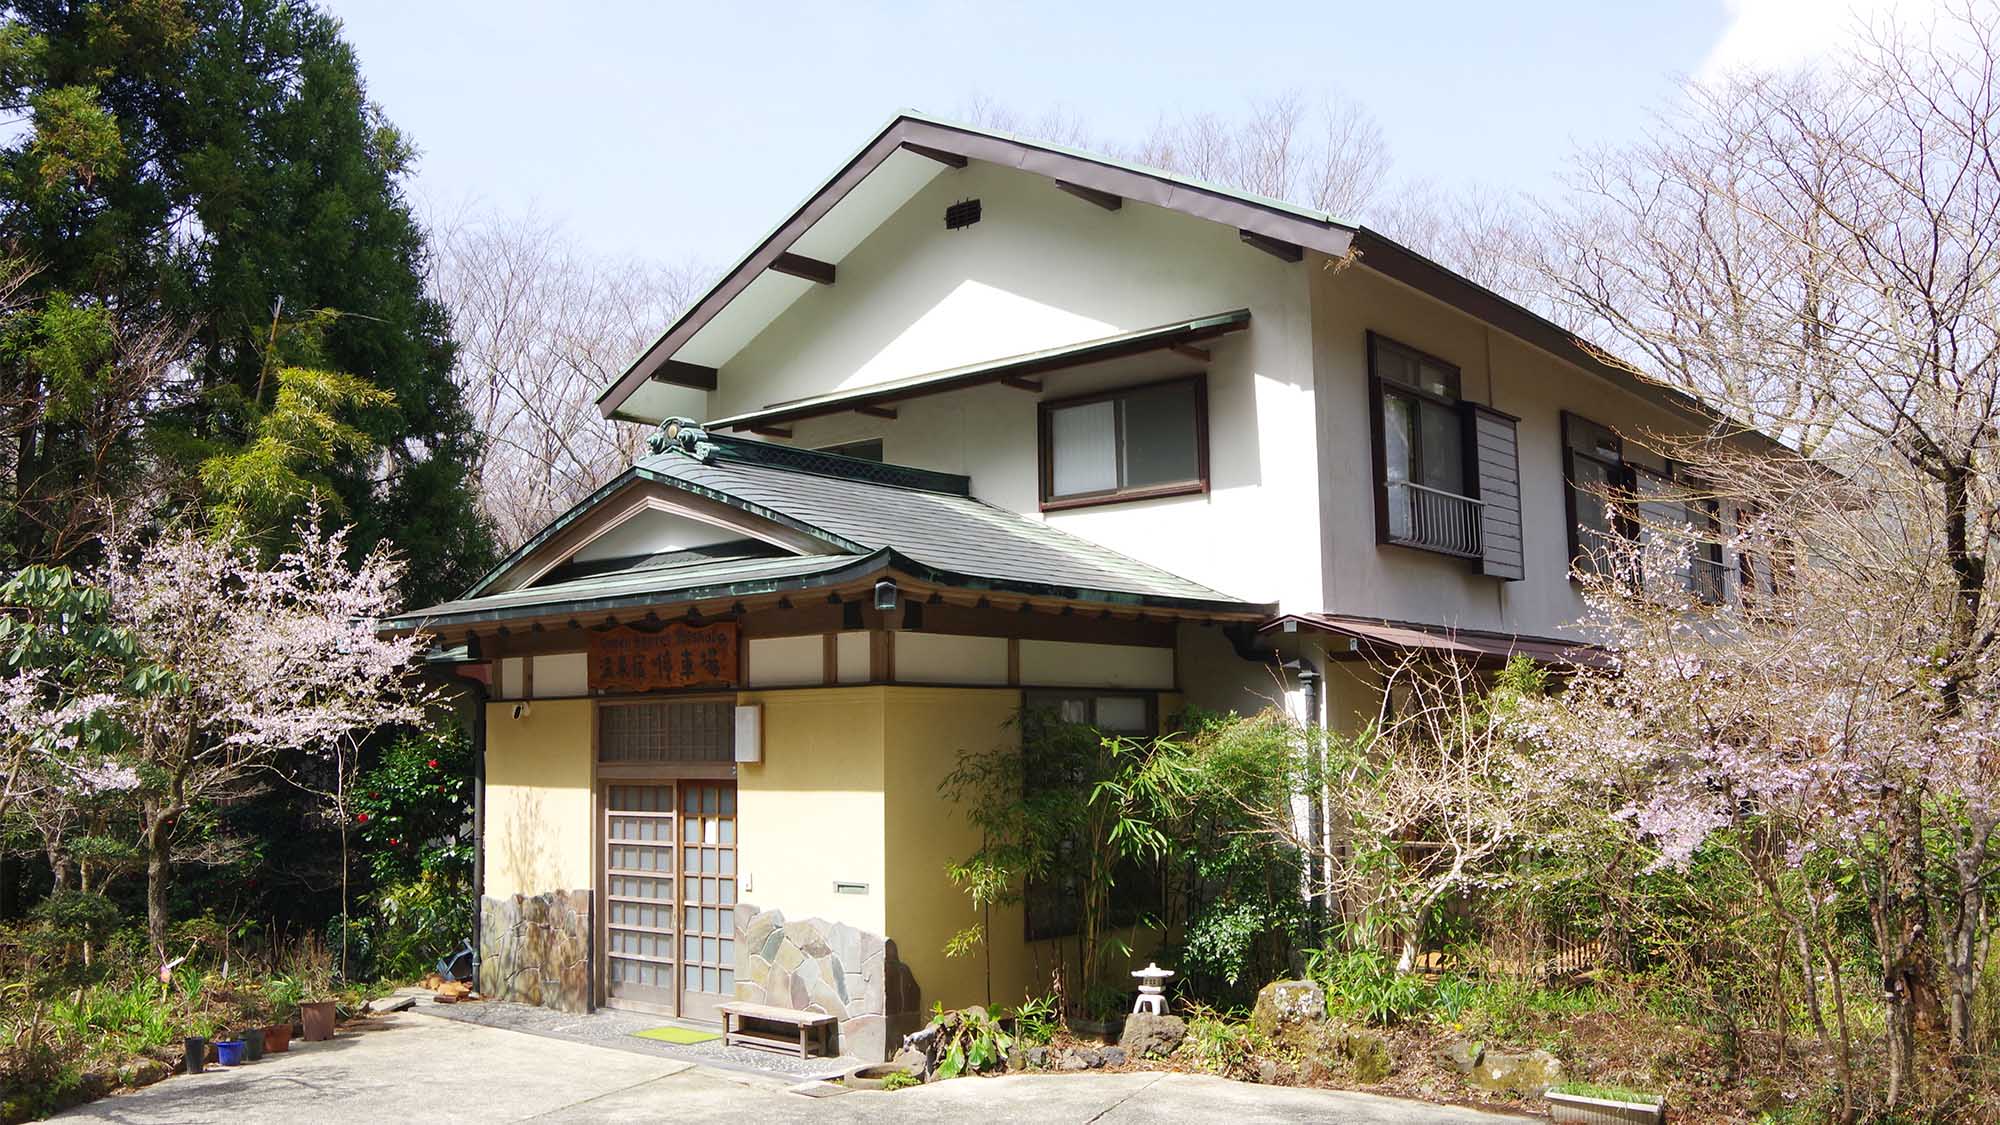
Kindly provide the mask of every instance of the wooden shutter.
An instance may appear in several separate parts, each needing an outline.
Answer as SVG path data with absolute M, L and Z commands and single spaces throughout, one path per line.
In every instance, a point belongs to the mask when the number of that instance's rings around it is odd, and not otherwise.
M 1480 403 L 1462 403 L 1466 415 L 1468 486 L 1475 499 L 1483 500 L 1480 569 L 1483 574 L 1517 581 L 1525 577 L 1516 424 L 1516 418 Z

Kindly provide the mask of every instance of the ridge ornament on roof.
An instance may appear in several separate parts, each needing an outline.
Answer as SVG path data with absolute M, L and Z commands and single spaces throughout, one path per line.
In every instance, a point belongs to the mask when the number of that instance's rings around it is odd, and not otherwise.
M 682 453 L 704 463 L 714 463 L 716 449 L 704 427 L 693 419 L 681 417 L 670 417 L 663 420 L 648 438 L 648 449 L 657 456 L 671 451 Z

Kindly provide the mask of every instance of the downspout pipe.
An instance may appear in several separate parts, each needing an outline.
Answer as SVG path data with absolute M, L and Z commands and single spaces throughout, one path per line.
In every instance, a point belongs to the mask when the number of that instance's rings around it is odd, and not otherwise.
M 489 680 L 496 666 L 482 661 L 481 645 L 477 633 L 470 633 L 467 638 L 464 652 L 468 662 L 457 669 L 462 681 L 469 686 L 473 712 L 470 724 L 473 755 L 473 795 L 472 828 L 474 855 L 471 901 L 471 933 L 473 984 L 477 988 L 479 963 L 483 957 L 483 907 L 486 866 L 485 828 L 486 824 L 487 730 L 486 717 L 491 694 Z
M 1295 677 L 1300 690 L 1308 753 L 1314 754 L 1315 773 L 1325 770 L 1325 762 L 1320 753 L 1317 733 L 1320 727 L 1322 672 L 1305 659 L 1288 660 L 1274 647 L 1261 647 L 1262 633 L 1253 626 L 1236 623 L 1223 628 L 1239 659 L 1277 669 L 1280 673 Z M 1330 871 L 1330 826 L 1327 811 L 1331 798 L 1322 779 L 1311 784 L 1308 792 L 1302 794 L 1307 803 L 1306 830 L 1312 845 L 1305 858 L 1302 893 L 1313 910 L 1310 916 L 1318 938 L 1323 934 L 1325 925 L 1332 916 L 1332 892 L 1316 893 L 1314 885 L 1316 878 L 1323 884 Z
M 486 713 L 488 709 L 489 693 L 487 685 L 482 681 L 474 680 L 472 692 L 474 711 L 472 730 L 474 765 L 473 821 L 474 865 L 472 895 L 472 932 L 474 987 L 478 985 L 478 965 L 483 956 L 483 910 L 486 857 L 485 837 L 486 815 L 486 764 L 487 746 Z

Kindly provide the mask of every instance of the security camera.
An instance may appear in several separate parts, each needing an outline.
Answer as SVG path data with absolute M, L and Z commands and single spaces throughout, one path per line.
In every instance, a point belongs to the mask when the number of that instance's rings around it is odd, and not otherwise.
M 514 705 L 512 709 L 512 717 L 517 720 L 525 718 L 531 713 L 531 705 L 526 702 L 519 702 Z

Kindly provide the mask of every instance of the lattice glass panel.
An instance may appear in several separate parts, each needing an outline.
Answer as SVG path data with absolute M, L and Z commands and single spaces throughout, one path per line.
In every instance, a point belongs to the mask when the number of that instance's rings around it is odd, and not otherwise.
M 730 701 L 668 701 L 600 706 L 599 760 L 610 763 L 732 763 L 734 756 L 734 706 Z

